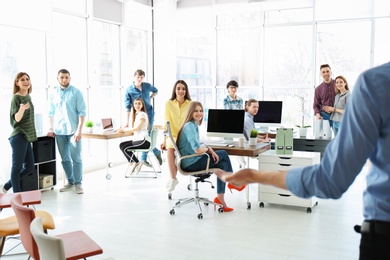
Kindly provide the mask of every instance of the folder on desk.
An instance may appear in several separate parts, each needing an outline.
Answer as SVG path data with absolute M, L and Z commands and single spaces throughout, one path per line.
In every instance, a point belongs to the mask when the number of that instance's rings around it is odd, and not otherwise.
M 287 154 L 293 154 L 293 129 L 291 128 L 285 128 L 284 131 L 284 143 L 285 149 L 284 153 Z
M 275 140 L 275 148 L 276 154 L 285 154 L 285 139 L 284 134 L 285 136 L 284 129 L 282 128 L 278 128 Z

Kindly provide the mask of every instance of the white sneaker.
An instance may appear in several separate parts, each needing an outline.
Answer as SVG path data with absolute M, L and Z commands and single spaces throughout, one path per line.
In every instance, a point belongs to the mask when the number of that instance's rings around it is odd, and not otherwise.
M 172 192 L 178 184 L 179 183 L 177 179 L 170 179 L 167 184 L 166 187 L 168 192 Z
M 70 183 L 67 183 L 64 187 L 60 189 L 60 192 L 63 192 L 68 191 L 73 189 L 75 185 Z
M 78 194 L 83 194 L 84 192 L 81 184 L 76 184 L 75 187 L 75 192 Z
M 0 185 L 0 193 L 5 194 L 7 193 L 7 190 L 5 190 L 4 185 Z

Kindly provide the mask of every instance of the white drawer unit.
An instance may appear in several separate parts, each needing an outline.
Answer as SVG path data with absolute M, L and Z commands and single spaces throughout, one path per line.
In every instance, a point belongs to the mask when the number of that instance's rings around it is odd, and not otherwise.
M 320 162 L 320 152 L 307 152 L 293 151 L 292 155 L 275 154 L 275 150 L 270 150 L 260 154 L 258 158 L 259 162 L 259 170 L 274 170 L 281 171 L 316 164 Z M 307 213 L 311 213 L 311 208 L 318 204 L 317 199 L 313 197 L 309 199 L 300 198 L 292 194 L 290 191 L 272 186 L 259 184 L 258 189 L 258 199 L 260 203 L 259 206 L 264 208 L 264 202 L 285 205 L 299 206 L 307 208 Z

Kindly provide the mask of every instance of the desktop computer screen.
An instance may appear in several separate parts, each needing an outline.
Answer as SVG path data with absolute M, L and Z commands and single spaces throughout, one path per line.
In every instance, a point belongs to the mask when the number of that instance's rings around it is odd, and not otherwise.
M 282 106 L 283 102 L 281 101 L 258 101 L 259 105 L 259 109 L 257 114 L 254 117 L 255 126 L 261 130 L 266 131 L 268 131 L 268 127 L 277 127 L 281 125 L 282 115 Z
M 225 140 L 221 141 L 226 144 L 233 144 L 233 138 L 238 138 L 243 137 L 244 126 L 245 114 L 245 110 L 236 110 L 214 109 L 208 109 L 207 134 L 208 137 L 221 137 Z

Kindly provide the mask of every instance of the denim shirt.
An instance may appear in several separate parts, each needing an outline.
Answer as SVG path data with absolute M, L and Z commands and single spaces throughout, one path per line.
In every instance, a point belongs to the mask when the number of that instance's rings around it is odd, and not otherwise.
M 179 144 L 178 148 L 181 154 L 181 156 L 191 155 L 197 153 L 194 151 L 200 148 L 199 136 L 199 132 L 198 125 L 193 121 L 188 121 L 183 127 L 182 131 L 180 135 Z M 202 156 L 196 156 L 198 157 L 193 157 L 184 159 L 181 161 L 181 165 L 183 169 L 197 162 L 201 157 Z

